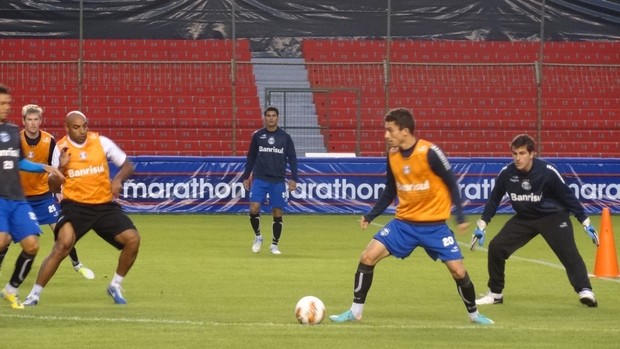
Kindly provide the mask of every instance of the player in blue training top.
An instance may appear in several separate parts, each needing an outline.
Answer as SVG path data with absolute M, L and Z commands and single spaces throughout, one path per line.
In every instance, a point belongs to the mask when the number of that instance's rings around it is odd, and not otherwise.
M 20 181 L 20 170 L 32 172 L 47 172 L 58 176 L 64 180 L 64 176 L 56 168 L 48 165 L 34 163 L 25 159 L 22 151 L 19 130 L 18 126 L 7 121 L 8 116 L 11 110 L 12 98 L 7 87 L 0 85 L 0 165 L 0 234 L 0 265 L 5 256 L 10 242 L 20 243 L 22 250 L 16 261 L 15 268 L 9 282 L 0 292 L 0 297 L 10 303 L 13 309 L 21 309 L 25 308 L 18 298 L 18 289 L 28 274 L 39 248 L 38 236 L 42 233 L 34 213 L 26 200 Z
M 278 127 L 279 111 L 276 107 L 270 106 L 264 112 L 265 127 L 254 132 L 249 148 L 244 172 L 241 177 L 244 187 L 250 191 L 250 222 L 255 235 L 255 239 L 252 246 L 252 251 L 256 253 L 260 252 L 263 239 L 260 228 L 260 213 L 261 205 L 269 194 L 269 201 L 273 216 L 273 236 L 270 248 L 271 254 L 281 255 L 278 244 L 282 232 L 283 222 L 282 218 L 283 208 L 287 203 L 288 197 L 288 191 L 295 191 L 298 178 L 298 170 L 296 153 L 293 141 L 289 134 Z M 287 163 L 290 167 L 291 177 L 286 186 L 286 179 Z M 250 188 L 250 175 L 252 175 L 252 182 Z
M 494 215 L 503 197 L 507 195 L 516 213 L 490 242 L 488 253 L 489 292 L 475 301 L 478 305 L 503 303 L 503 291 L 505 284 L 505 269 L 506 261 L 512 254 L 539 234 L 542 236 L 565 268 L 571 285 L 579 296 L 580 302 L 589 307 L 596 307 L 598 304 L 593 294 L 586 267 L 576 245 L 569 211 L 574 214 L 594 244 L 598 246 L 598 235 L 586 214 L 583 207 L 555 167 L 548 163 L 535 157 L 535 143 L 532 137 L 522 133 L 512 140 L 511 145 L 513 162 L 501 169 L 489 199 L 479 220 L 472 239 L 472 250 L 477 243 L 483 245 L 486 227 Z

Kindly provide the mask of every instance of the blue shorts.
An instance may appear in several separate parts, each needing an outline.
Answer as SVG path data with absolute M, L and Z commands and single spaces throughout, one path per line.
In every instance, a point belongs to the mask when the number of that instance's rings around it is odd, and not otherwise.
M 4 232 L 9 233 L 14 243 L 18 243 L 26 237 L 34 235 L 39 236 L 41 232 L 36 216 L 27 201 L 23 200 L 8 200 L 4 198 L 0 198 L 0 232 Z
M 253 178 L 250 190 L 250 202 L 265 203 L 268 194 L 269 200 L 269 206 L 272 208 L 282 208 L 287 205 L 288 197 L 288 193 L 285 182 L 284 180 L 277 182 L 271 182 L 256 178 Z
M 44 198 L 40 198 L 33 200 L 28 199 L 28 202 L 32 208 L 36 216 L 38 221 L 40 225 L 47 224 L 56 224 L 60 211 L 60 207 L 55 198 L 51 194 Z
M 445 223 L 435 224 L 415 224 L 396 219 L 393 219 L 375 234 L 374 238 L 383 244 L 391 254 L 398 258 L 404 259 L 410 255 L 416 247 L 421 246 L 433 260 L 439 259 L 443 262 L 464 259 L 453 233 Z

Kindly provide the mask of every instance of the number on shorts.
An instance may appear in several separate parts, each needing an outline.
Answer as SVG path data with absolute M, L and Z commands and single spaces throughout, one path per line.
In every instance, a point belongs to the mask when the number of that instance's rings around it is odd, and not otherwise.
M 447 236 L 449 237 L 445 237 L 442 239 L 444 247 L 445 246 L 449 246 L 454 244 L 454 238 L 451 236 Z

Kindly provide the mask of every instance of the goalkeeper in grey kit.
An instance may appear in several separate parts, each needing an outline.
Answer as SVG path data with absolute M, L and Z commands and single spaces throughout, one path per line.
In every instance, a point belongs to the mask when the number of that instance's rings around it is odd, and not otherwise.
M 475 301 L 478 305 L 503 303 L 503 291 L 505 284 L 505 269 L 506 261 L 512 254 L 539 234 L 542 236 L 565 268 L 570 283 L 578 295 L 581 303 L 590 307 L 597 307 L 598 303 L 594 295 L 585 264 L 577 248 L 569 213 L 573 213 L 595 245 L 598 246 L 598 236 L 578 199 L 567 185 L 557 169 L 550 164 L 535 157 L 535 144 L 532 137 L 524 134 L 515 137 L 511 143 L 513 162 L 500 170 L 493 189 L 472 237 L 471 249 L 477 244 L 483 246 L 486 226 L 495 214 L 503 196 L 507 194 L 513 208 L 516 213 L 489 243 L 488 259 L 489 287 L 487 294 Z

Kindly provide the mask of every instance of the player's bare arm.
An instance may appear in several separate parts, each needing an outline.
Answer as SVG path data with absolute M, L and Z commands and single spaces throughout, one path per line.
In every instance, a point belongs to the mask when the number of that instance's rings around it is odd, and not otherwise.
M 118 197 L 123 185 L 123 182 L 130 177 L 133 173 L 135 169 L 132 162 L 127 158 L 121 167 L 118 172 L 112 180 L 111 185 L 112 183 L 112 192 L 115 198 Z

